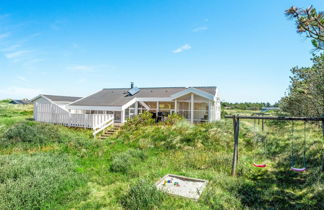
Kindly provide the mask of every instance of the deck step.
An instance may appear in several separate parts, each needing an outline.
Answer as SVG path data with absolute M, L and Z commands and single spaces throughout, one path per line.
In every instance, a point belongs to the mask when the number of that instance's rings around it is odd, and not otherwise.
M 105 139 L 114 134 L 118 131 L 119 131 L 121 126 L 115 126 L 111 127 L 103 132 L 99 137 L 99 139 Z

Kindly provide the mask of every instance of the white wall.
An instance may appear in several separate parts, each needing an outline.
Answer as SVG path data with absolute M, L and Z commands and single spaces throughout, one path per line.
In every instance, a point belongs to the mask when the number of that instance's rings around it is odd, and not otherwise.
M 38 99 L 34 101 L 34 120 L 37 121 L 39 120 L 40 112 L 39 114 L 40 110 L 40 106 L 43 104 L 51 104 L 51 102 L 42 97 L 39 97 Z
M 218 89 L 217 87 L 215 96 L 214 100 L 215 106 L 215 119 L 216 121 L 221 120 L 221 102 Z

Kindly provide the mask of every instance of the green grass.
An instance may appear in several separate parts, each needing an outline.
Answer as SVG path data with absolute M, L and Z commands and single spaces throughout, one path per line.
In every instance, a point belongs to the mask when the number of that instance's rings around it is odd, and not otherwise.
M 53 135 L 53 130 L 45 130 L 40 141 L 37 132 L 24 136 L 13 132 L 11 140 L 18 136 L 21 141 L 11 141 L 6 134 L 11 127 L 18 123 L 30 125 L 33 132 L 44 125 L 29 122 L 28 118 L 32 117 L 31 107 L 27 106 L 22 107 L 2 102 L 0 106 L 0 138 L 9 144 L 0 144 L 0 165 L 1 169 L 0 174 L 0 209 L 23 209 L 22 205 L 43 209 L 170 209 L 285 209 L 289 208 L 324 209 L 324 176 L 321 170 L 323 151 L 323 140 L 318 126 L 310 124 L 307 134 L 307 163 L 309 168 L 304 174 L 290 171 L 291 138 L 289 124 L 278 125 L 274 122 L 268 122 L 264 132 L 254 129 L 253 121 L 242 121 L 240 133 L 238 177 L 234 178 L 230 176 L 233 149 L 232 124 L 230 120 L 193 126 L 184 122 L 171 125 L 132 126 L 132 129 L 125 129 L 104 141 L 91 138 L 91 130 L 76 129 L 59 126 L 52 126 L 57 134 Z M 152 185 L 167 173 L 176 174 L 210 180 L 209 184 L 198 202 L 158 192 Z M 298 165 L 302 162 L 303 140 L 303 124 L 296 124 L 295 145 Z M 253 161 L 265 162 L 270 166 L 263 169 L 252 167 Z

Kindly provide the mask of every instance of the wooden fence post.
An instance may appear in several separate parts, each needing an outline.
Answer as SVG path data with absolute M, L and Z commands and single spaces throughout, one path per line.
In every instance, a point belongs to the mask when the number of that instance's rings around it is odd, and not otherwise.
M 322 120 L 322 128 L 323 140 L 324 138 L 324 120 Z M 323 161 L 322 168 L 322 172 L 324 172 L 324 153 L 323 155 Z
M 239 117 L 235 116 L 233 116 L 234 135 L 234 149 L 233 153 L 232 168 L 232 176 L 236 176 L 236 172 L 238 159 L 238 146 L 239 130 Z
M 322 120 L 322 132 L 324 138 L 324 120 Z
M 264 119 L 262 119 L 262 133 L 264 130 Z

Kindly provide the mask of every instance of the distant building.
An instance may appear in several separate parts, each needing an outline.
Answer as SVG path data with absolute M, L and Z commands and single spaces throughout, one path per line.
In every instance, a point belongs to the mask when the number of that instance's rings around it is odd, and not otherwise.
M 264 112 L 270 111 L 273 110 L 280 110 L 280 108 L 278 107 L 262 107 L 261 111 Z
M 30 104 L 31 103 L 30 100 L 26 99 L 18 100 L 20 99 L 14 99 L 16 100 L 12 100 L 8 103 L 15 104 L 21 104 L 25 105 L 26 104 Z

